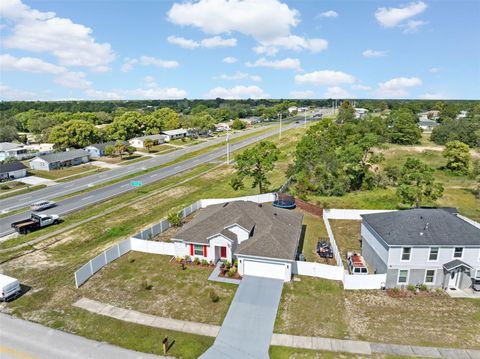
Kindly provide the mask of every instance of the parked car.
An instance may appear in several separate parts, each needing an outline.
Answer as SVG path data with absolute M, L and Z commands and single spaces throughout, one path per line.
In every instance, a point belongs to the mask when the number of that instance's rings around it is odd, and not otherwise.
M 355 252 L 347 252 L 346 258 L 347 260 L 348 267 L 350 274 L 355 274 L 364 275 L 368 274 L 368 269 L 364 260 L 363 257 Z
M 22 292 L 21 288 L 20 283 L 17 279 L 1 274 L 0 275 L 0 301 L 8 301 L 17 298 Z
M 331 247 L 327 242 L 322 240 L 317 242 L 316 251 L 316 252 L 320 257 L 325 258 L 333 258 L 333 251 Z
M 43 201 L 39 201 L 34 203 L 31 205 L 31 209 L 34 211 L 42 211 L 49 208 L 56 206 L 56 204 L 54 201 L 50 201 L 44 200 Z
M 18 233 L 23 234 L 27 234 L 31 232 L 47 226 L 54 225 L 60 223 L 60 217 L 57 215 L 38 214 L 32 213 L 30 218 L 12 223 L 11 227 L 15 229 Z

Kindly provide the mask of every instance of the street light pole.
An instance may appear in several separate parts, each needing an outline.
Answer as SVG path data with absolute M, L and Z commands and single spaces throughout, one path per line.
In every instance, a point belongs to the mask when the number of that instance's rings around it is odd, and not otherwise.
M 305 129 L 307 126 L 307 116 L 306 111 L 307 111 L 305 108 L 304 113 L 304 121 Z
M 280 111 L 280 120 L 279 135 L 279 139 L 281 139 L 282 133 L 282 114 Z
M 230 158 L 229 149 L 229 130 L 227 127 L 226 143 L 227 160 L 226 161 L 227 165 L 229 165 Z

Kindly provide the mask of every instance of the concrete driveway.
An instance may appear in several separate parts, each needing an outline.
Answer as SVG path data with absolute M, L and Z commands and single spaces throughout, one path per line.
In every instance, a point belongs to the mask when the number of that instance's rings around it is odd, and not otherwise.
M 283 280 L 249 276 L 245 276 L 241 282 L 213 346 L 200 357 L 204 359 L 235 358 L 268 358 L 268 352 L 272 336 L 275 320 L 283 286 Z

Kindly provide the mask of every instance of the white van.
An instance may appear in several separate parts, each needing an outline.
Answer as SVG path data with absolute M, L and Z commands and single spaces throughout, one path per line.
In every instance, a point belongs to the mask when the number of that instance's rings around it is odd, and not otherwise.
M 21 288 L 20 283 L 17 279 L 1 274 L 0 275 L 0 301 L 6 301 L 17 298 L 21 293 Z
M 44 200 L 46 201 L 41 201 L 34 203 L 31 205 L 31 209 L 34 211 L 41 211 L 55 206 L 56 205 L 55 202 L 51 201 L 48 201 Z

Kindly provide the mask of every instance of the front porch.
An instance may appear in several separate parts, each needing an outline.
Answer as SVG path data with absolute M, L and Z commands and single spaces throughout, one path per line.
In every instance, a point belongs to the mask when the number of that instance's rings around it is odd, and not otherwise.
M 468 264 L 458 259 L 455 259 L 443 265 L 444 275 L 443 287 L 448 291 L 454 292 L 459 291 L 463 291 L 472 288 L 472 279 L 476 271 Z
M 453 290 L 451 289 L 447 289 L 446 292 L 450 297 L 455 298 L 463 298 L 476 299 L 480 299 L 480 292 L 475 291 L 471 288 L 467 288 L 463 289 L 457 289 Z

